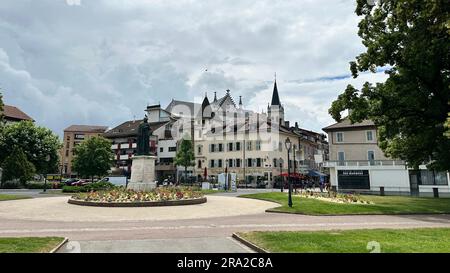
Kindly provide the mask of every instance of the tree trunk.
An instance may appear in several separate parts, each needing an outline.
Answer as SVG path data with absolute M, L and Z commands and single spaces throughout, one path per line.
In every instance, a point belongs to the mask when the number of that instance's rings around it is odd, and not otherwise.
M 187 166 L 185 166 L 185 183 L 187 183 Z

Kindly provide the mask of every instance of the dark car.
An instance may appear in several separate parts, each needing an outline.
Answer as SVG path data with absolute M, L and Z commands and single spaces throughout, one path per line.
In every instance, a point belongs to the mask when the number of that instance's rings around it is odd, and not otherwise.
M 63 181 L 64 185 L 69 186 L 73 186 L 71 185 L 79 180 L 75 178 L 70 178 L 68 179 L 67 179 Z

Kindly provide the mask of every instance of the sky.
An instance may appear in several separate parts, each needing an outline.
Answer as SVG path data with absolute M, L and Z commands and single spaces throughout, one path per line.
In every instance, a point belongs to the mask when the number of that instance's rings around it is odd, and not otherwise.
M 258 111 L 265 110 L 271 98 L 275 73 L 281 102 L 284 106 L 286 118 L 293 123 L 298 122 L 300 127 L 321 132 L 321 128 L 334 123 L 328 112 L 331 103 L 350 83 L 360 88 L 364 82 L 383 82 L 387 76 L 382 73 L 366 73 L 355 79 L 350 76 L 349 62 L 365 50 L 357 34 L 359 19 L 354 12 L 357 0 L 252 0 L 71 0 L 2 0 L 0 7 L 0 88 L 5 104 L 17 106 L 35 119 L 38 125 L 48 127 L 61 136 L 65 128 L 73 124 L 103 125 L 114 127 L 125 121 L 143 117 L 146 106 L 160 103 L 164 108 L 172 99 L 197 101 L 207 94 L 211 101 L 215 92 L 222 97 L 229 88 L 236 102 L 242 96 L 244 108 Z

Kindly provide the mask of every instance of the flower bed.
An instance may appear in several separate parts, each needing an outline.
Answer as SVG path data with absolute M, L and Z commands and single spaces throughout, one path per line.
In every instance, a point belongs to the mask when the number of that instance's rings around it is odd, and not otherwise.
M 148 192 L 140 192 L 121 188 L 117 188 L 106 191 L 100 191 L 84 193 L 80 193 L 73 195 L 71 199 L 69 199 L 69 203 L 78 205 L 97 206 L 163 206 L 184 205 L 205 203 L 206 199 L 200 191 L 195 191 L 189 188 L 175 187 L 169 187 L 165 188 L 157 188 Z
M 333 193 L 325 194 L 316 192 L 308 191 L 304 191 L 297 194 L 297 196 L 299 196 L 303 198 L 309 198 L 328 202 L 344 204 L 374 204 L 373 202 L 362 199 L 360 196 L 351 194 L 345 194 Z

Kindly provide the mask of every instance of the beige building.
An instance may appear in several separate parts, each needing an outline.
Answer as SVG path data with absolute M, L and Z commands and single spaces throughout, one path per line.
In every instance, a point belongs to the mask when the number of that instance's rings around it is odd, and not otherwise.
M 64 130 L 63 147 L 61 151 L 62 172 L 64 176 L 72 177 L 77 175 L 72 170 L 73 149 L 82 142 L 87 139 L 94 136 L 100 136 L 106 131 L 108 127 L 106 126 L 79 125 L 72 125 Z
M 425 165 L 420 166 L 420 170 L 413 170 L 407 167 L 407 163 L 401 160 L 386 157 L 383 152 L 379 147 L 378 134 L 377 128 L 373 122 L 369 120 L 352 124 L 348 118 L 344 118 L 341 122 L 323 128 L 324 131 L 328 133 L 329 145 L 329 159 L 325 162 L 324 166 L 330 170 L 330 180 L 332 187 L 340 191 L 378 192 L 383 193 L 432 196 L 441 195 L 441 196 L 450 195 L 450 189 L 448 183 L 450 179 L 448 172 L 434 172 L 426 169 Z

